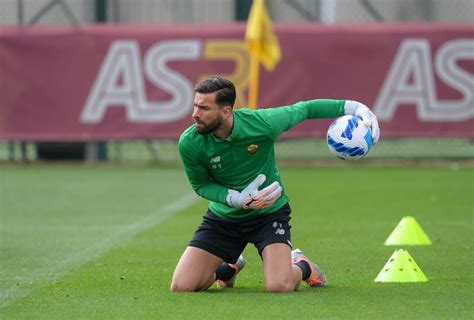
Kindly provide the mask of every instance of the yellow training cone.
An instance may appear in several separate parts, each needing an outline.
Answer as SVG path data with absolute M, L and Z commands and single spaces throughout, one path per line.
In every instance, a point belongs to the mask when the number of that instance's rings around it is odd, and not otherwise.
M 385 246 L 398 245 L 396 246 L 411 245 L 431 245 L 431 241 L 423 230 L 414 218 L 410 216 L 405 216 L 399 223 L 392 232 L 385 242 Z
M 408 252 L 407 250 L 401 249 L 397 249 L 392 255 L 378 275 L 375 280 L 375 282 L 427 282 L 428 280 L 422 271 Z

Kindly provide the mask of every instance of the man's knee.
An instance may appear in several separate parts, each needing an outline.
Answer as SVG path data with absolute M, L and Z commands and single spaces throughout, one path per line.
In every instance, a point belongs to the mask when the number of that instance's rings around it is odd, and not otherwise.
M 172 279 L 170 290 L 172 292 L 193 292 L 202 291 L 208 289 L 210 285 L 214 282 L 215 278 L 214 274 L 204 274 L 197 277 L 183 276 L 179 274 L 175 274 Z
M 211 285 L 215 279 L 215 271 L 222 262 L 222 259 L 213 255 L 202 249 L 191 247 L 187 247 L 180 259 L 177 265 L 172 278 L 170 289 L 173 292 L 189 292 L 206 290 Z
M 195 285 L 190 284 L 192 283 L 186 283 L 185 281 L 181 281 L 178 279 L 173 279 L 171 284 L 170 291 L 173 292 L 192 292 L 199 291 L 199 288 Z
M 295 286 L 291 278 L 287 278 L 289 279 L 282 279 L 278 280 L 278 279 L 273 280 L 266 283 L 266 288 L 268 292 L 291 292 L 295 291 Z

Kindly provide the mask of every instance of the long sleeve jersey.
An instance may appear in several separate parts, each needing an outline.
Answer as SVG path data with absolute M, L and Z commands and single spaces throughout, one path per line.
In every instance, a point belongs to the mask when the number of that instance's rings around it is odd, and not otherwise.
M 210 201 L 209 210 L 224 219 L 231 220 L 247 218 L 276 211 L 288 202 L 288 198 L 285 192 L 275 160 L 274 147 L 275 142 L 281 134 L 306 119 L 329 118 L 337 117 L 344 114 L 344 100 L 317 99 L 319 100 L 302 101 L 292 105 L 258 110 L 238 109 L 233 111 L 234 122 L 232 131 L 229 137 L 222 139 L 212 134 L 200 135 L 193 124 L 182 133 L 179 142 L 179 150 L 186 174 L 195 192 L 200 196 Z M 266 208 L 257 210 L 247 209 L 238 209 L 228 206 L 226 199 L 229 189 L 241 191 L 256 178 L 258 174 L 266 174 L 266 180 L 260 188 L 261 189 L 278 180 L 283 189 L 281 196 L 274 204 Z

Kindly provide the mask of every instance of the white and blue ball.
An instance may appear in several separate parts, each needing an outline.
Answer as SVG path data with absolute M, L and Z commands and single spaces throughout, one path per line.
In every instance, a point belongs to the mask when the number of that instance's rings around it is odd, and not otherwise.
M 364 124 L 360 118 L 350 115 L 346 115 L 336 119 L 330 126 L 327 133 L 327 143 L 331 152 L 341 159 L 346 160 L 357 160 L 368 154 L 373 145 L 371 129 Z

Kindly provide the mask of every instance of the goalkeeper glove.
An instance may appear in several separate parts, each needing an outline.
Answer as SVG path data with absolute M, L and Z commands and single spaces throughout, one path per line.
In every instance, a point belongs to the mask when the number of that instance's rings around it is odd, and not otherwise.
M 372 132 L 372 139 L 374 144 L 377 143 L 380 137 L 380 131 L 377 119 L 375 115 L 368 107 L 361 103 L 354 101 L 346 100 L 344 107 L 344 115 L 353 115 L 359 117 L 367 127 L 371 128 Z
M 258 189 L 265 181 L 267 177 L 263 174 L 259 174 L 256 179 L 252 182 L 241 192 L 235 191 L 237 190 L 228 189 L 227 202 L 229 206 L 240 209 L 262 209 L 272 205 L 281 195 L 282 189 L 278 181 L 274 182 L 265 188 L 259 191 Z

